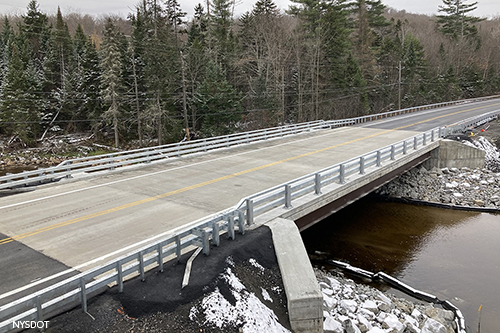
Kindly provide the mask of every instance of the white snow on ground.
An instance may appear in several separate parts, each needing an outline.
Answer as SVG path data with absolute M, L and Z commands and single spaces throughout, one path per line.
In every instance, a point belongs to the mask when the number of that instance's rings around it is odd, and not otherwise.
M 261 288 L 263 299 L 264 297 L 264 300 L 268 301 L 273 302 L 273 301 L 266 289 Z
M 251 258 L 252 259 L 249 259 L 250 264 L 251 264 L 255 267 L 259 269 L 263 272 L 264 271 L 264 267 L 258 263 L 255 259 Z
M 500 172 L 500 153 L 496 146 L 491 143 L 487 138 L 483 137 L 477 137 L 472 143 L 468 141 L 463 141 L 463 143 L 469 146 L 483 150 L 486 154 L 485 159 L 486 167 L 491 170 L 495 172 Z
M 248 291 L 240 280 L 232 271 L 229 266 L 221 277 L 228 285 L 231 293 L 236 302 L 233 306 L 222 294 L 217 287 L 212 293 L 205 296 L 201 303 L 201 309 L 194 307 L 191 308 L 189 318 L 194 321 L 202 312 L 205 319 L 204 324 L 210 324 L 220 328 L 227 326 L 241 326 L 243 332 L 248 333 L 257 333 L 264 332 L 275 333 L 290 332 L 280 324 L 277 317 L 272 310 L 265 306 L 255 294 Z M 263 298 L 273 301 L 266 290 L 262 289 Z

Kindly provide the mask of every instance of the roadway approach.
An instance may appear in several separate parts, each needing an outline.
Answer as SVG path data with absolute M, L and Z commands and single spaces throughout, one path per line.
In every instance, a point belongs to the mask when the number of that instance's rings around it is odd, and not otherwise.
M 425 110 L 348 127 L 316 131 L 253 143 L 143 166 L 100 173 L 82 180 L 66 180 L 41 186 L 32 191 L 0 198 L 0 306 L 57 281 L 107 262 L 151 242 L 188 224 L 237 204 L 241 198 L 413 136 L 425 130 L 454 124 L 461 120 L 500 109 L 500 98 L 487 101 L 468 103 L 436 109 Z

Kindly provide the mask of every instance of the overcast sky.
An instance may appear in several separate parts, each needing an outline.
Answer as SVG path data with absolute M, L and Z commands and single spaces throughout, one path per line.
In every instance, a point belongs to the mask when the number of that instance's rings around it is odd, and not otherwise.
M 117 14 L 126 17 L 132 10 L 138 2 L 138 0 L 38 0 L 41 10 L 46 13 L 55 13 L 59 4 L 63 13 L 74 12 L 86 13 L 94 15 L 105 14 Z M 438 6 L 443 2 L 440 0 L 383 0 L 383 3 L 390 7 L 397 9 L 404 9 L 409 12 L 428 14 L 433 14 L 437 12 Z M 484 17 L 500 16 L 500 0 L 479 0 L 478 9 L 471 14 Z M 0 13 L 24 13 L 29 0 L 0 0 Z M 194 6 L 200 2 L 206 3 L 206 0 L 179 0 L 182 9 L 192 16 Z M 240 3 L 236 8 L 236 14 L 240 14 L 250 9 L 257 0 L 236 0 Z M 282 10 L 288 8 L 290 0 L 275 0 L 275 2 Z M 469 4 L 473 0 L 468 0 Z

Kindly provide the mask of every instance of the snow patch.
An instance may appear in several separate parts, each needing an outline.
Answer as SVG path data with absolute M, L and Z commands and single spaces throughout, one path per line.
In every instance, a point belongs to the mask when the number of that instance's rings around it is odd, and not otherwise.
M 268 301 L 273 302 L 273 301 L 269 294 L 265 289 L 261 287 L 261 289 L 262 295 L 264 300 Z
M 258 263 L 255 259 L 251 258 L 252 259 L 249 259 L 250 264 L 255 267 L 262 271 L 263 273 L 265 269 L 265 268 Z
M 226 282 L 230 288 L 230 292 L 236 301 L 233 306 L 222 294 L 218 288 L 204 297 L 199 306 L 202 309 L 197 309 L 196 306 L 191 308 L 189 316 L 190 320 L 195 320 L 199 318 L 199 314 L 203 314 L 205 320 L 202 325 L 210 324 L 215 326 L 220 329 L 224 327 L 231 326 L 241 327 L 242 331 L 246 333 L 260 332 L 281 333 L 290 332 L 280 324 L 277 317 L 272 310 L 262 303 L 258 297 L 253 293 L 249 292 L 232 270 L 228 267 L 221 277 L 221 280 Z M 266 290 L 262 289 L 263 299 L 272 301 Z

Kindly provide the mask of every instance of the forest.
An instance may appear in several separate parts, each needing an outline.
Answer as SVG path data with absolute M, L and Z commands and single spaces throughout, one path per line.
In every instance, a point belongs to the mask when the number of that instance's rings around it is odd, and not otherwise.
M 320 119 L 334 119 L 358 116 L 431 103 L 497 94 L 500 90 L 500 18 L 485 19 L 473 16 L 473 10 L 480 4 L 466 0 L 443 0 L 434 16 L 413 14 L 388 8 L 379 0 L 294 0 L 289 8 L 281 9 L 271 0 L 258 0 L 250 11 L 236 17 L 234 13 L 235 0 L 209 0 L 195 7 L 193 17 L 188 18 L 176 0 L 141 0 L 127 18 L 108 16 L 98 17 L 75 13 L 48 15 L 40 11 L 38 1 L 32 0 L 23 15 L 4 15 L 0 26 L 0 134 L 25 146 L 33 146 L 47 138 L 62 133 L 88 132 L 104 143 L 117 147 L 133 142 L 136 146 L 155 145 Z

